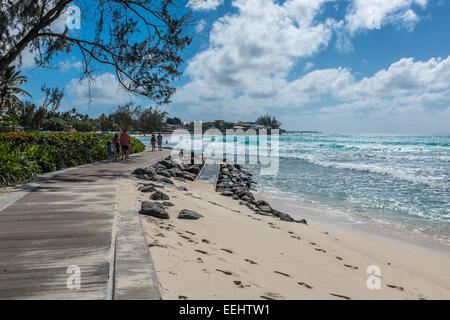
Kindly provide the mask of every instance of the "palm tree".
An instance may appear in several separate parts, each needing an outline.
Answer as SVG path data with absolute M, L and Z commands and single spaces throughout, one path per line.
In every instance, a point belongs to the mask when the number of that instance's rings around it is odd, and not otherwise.
M 24 94 L 30 97 L 32 96 L 28 92 L 20 88 L 19 86 L 27 82 L 27 77 L 20 75 L 20 71 L 16 71 L 14 66 L 12 66 L 7 68 L 4 72 L 0 72 L 1 77 L 0 80 L 0 116 L 4 111 L 4 109 L 11 108 L 19 102 L 20 102 L 19 95 Z

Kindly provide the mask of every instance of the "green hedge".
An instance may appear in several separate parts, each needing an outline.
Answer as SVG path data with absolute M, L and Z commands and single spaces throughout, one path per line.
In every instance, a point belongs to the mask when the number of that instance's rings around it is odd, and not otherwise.
M 65 132 L 57 133 L 19 133 L 14 132 L 10 133 L 0 133 L 0 186 L 11 185 L 20 182 L 30 181 L 38 175 L 44 173 L 107 159 L 107 141 L 112 141 L 113 135 L 109 134 L 75 133 L 69 133 Z M 132 136 L 131 141 L 131 153 L 141 152 L 145 150 L 144 144 Z

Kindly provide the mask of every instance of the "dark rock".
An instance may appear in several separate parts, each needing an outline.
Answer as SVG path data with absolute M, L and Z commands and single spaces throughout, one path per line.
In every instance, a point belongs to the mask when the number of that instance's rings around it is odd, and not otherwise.
M 262 200 L 257 200 L 255 204 L 258 206 L 263 206 L 261 205 L 269 206 L 270 208 L 270 204 L 266 201 Z
M 235 194 L 233 192 L 229 191 L 225 190 L 227 191 L 222 192 L 221 195 L 226 196 L 232 196 Z
M 169 196 L 164 193 L 160 191 L 155 191 L 150 197 L 151 200 L 169 200 Z
M 157 190 L 152 186 L 145 186 L 139 189 L 142 192 L 153 192 Z
M 184 177 L 184 174 L 182 170 L 178 169 L 172 169 L 173 171 L 173 173 L 171 172 L 173 176 L 179 177 L 182 178 Z
M 200 172 L 201 166 L 199 165 L 191 165 L 187 167 L 183 170 L 191 173 L 192 173 L 196 175 Z
M 271 213 L 273 210 L 270 206 L 266 205 L 259 205 L 259 206 L 257 205 L 258 208 L 262 211 L 269 213 Z
M 157 188 L 164 188 L 164 185 L 152 183 L 146 183 L 144 184 L 140 187 L 137 189 L 141 190 L 143 188 L 150 186 Z
M 170 169 L 176 166 L 175 165 L 171 160 L 162 160 L 158 162 L 160 163 L 158 164 L 161 164 L 168 169 Z
M 168 201 L 165 201 L 161 203 L 162 205 L 167 207 L 168 206 L 174 206 L 174 204 L 173 203 Z
M 196 212 L 191 210 L 184 209 L 179 213 L 178 218 L 179 219 L 188 219 L 195 220 L 200 218 L 203 217 L 202 215 Z
M 157 171 L 158 174 L 165 177 L 170 178 L 172 176 L 170 172 L 167 170 L 161 170 Z
M 305 224 L 307 225 L 307 221 L 304 219 L 299 219 L 301 220 L 297 220 L 294 222 Z
M 194 177 L 189 174 L 186 174 L 186 172 L 183 176 L 186 180 L 193 181 L 195 180 L 195 177 Z
M 180 181 L 185 182 L 185 179 L 182 177 L 174 177 L 174 179 Z
M 233 194 L 232 199 L 237 200 L 239 200 L 239 197 L 235 195 L 234 196 Z
M 184 191 L 188 191 L 188 189 L 186 187 L 182 186 L 177 186 L 176 189 Z
M 162 170 L 166 170 L 168 168 L 163 165 L 159 163 L 155 163 L 157 164 L 153 165 L 153 169 L 156 171 Z
M 294 219 L 288 214 L 281 212 L 280 212 L 278 217 L 281 219 L 279 220 L 291 222 L 295 221 L 295 219 Z
M 152 216 L 163 219 L 169 219 L 169 215 L 165 209 L 161 204 L 153 202 L 145 201 L 141 203 L 141 209 L 139 213 L 143 215 Z
M 143 175 L 150 176 L 155 175 L 152 173 L 154 172 L 147 169 L 142 168 L 138 168 L 136 169 L 132 172 L 132 174 L 137 175 Z
M 229 182 L 221 182 L 217 184 L 217 187 L 229 188 L 233 185 Z

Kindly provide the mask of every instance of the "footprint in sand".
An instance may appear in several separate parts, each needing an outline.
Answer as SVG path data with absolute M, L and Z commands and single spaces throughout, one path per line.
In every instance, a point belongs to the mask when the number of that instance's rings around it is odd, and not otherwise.
M 206 239 L 202 239 L 202 242 L 205 243 L 210 243 L 209 240 Z
M 298 282 L 298 284 L 305 287 L 309 289 L 312 289 L 313 287 L 309 285 L 304 282 Z
M 263 295 L 259 296 L 263 299 L 270 300 L 277 300 L 274 298 L 269 296 Z
M 187 233 L 191 234 L 192 235 L 197 235 L 195 233 L 188 231 L 184 231 Z
M 351 298 L 347 296 L 337 294 L 331 293 L 330 294 L 330 295 L 340 298 L 348 300 L 352 299 Z
M 276 273 L 290 278 L 291 276 L 288 274 L 283 272 L 277 271 L 273 271 Z
M 387 287 L 400 290 L 400 291 L 404 291 L 404 288 L 403 287 L 389 284 L 386 284 Z
M 249 259 L 245 259 L 245 261 L 251 264 L 258 264 L 258 263 Z
M 342 260 L 344 259 L 338 256 L 336 256 L 336 259 L 341 260 Z
M 310 242 L 310 244 L 314 246 L 315 245 L 317 244 L 313 242 Z
M 198 263 L 203 263 L 203 262 L 202 258 L 198 257 L 197 260 Z
M 318 248 L 315 248 L 315 250 L 321 252 L 326 253 L 326 250 Z
M 156 247 L 167 248 L 168 246 L 164 244 L 161 244 L 156 240 L 148 244 L 148 247 Z
M 224 270 L 218 269 L 215 270 L 223 273 L 224 273 L 224 274 L 229 276 L 232 275 L 232 272 Z
M 181 295 L 180 296 L 179 294 L 178 299 L 183 300 L 189 299 L 188 298 L 188 297 Z
M 359 268 L 357 266 L 347 265 L 349 264 L 345 264 L 343 265 L 349 268 L 357 270 Z
M 209 254 L 205 251 L 197 249 L 195 249 L 195 251 L 205 255 Z
M 230 253 L 230 254 L 234 252 L 233 251 L 229 249 L 221 248 L 220 250 Z

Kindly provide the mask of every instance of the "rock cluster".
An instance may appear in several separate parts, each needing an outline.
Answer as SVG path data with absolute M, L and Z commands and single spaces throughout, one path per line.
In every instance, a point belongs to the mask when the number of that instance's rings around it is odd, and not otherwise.
M 221 164 L 220 167 L 219 176 L 216 185 L 216 191 L 222 195 L 231 197 L 236 200 L 239 200 L 239 203 L 246 206 L 252 210 L 257 214 L 279 218 L 284 221 L 294 222 L 307 224 L 305 219 L 296 220 L 288 214 L 272 208 L 269 203 L 263 200 L 255 200 L 255 198 L 251 191 L 255 190 L 254 185 L 257 184 L 253 181 L 252 174 L 238 164 Z
M 178 180 L 185 181 L 185 180 L 194 181 L 196 177 L 202 168 L 202 164 L 192 164 L 178 163 L 172 160 L 170 156 L 165 159 L 160 161 L 153 165 L 149 166 L 145 168 L 138 168 L 133 171 L 133 173 L 137 178 L 145 180 L 156 181 L 173 184 L 170 178 L 174 178 Z

